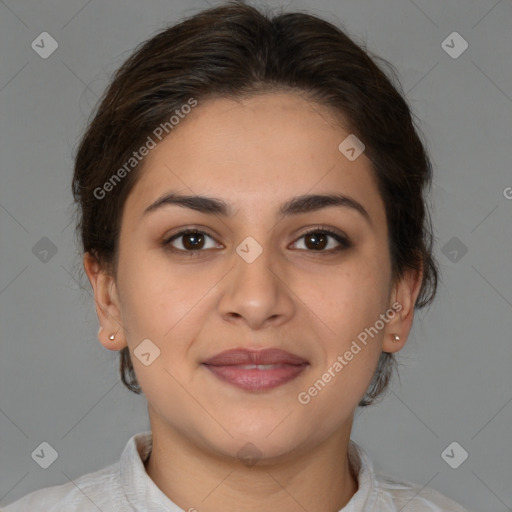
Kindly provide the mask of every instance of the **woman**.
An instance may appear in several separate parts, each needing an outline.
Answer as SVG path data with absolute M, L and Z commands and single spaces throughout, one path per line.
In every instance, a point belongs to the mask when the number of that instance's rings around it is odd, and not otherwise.
M 151 431 L 131 437 L 118 463 L 63 485 L 35 491 L 7 507 L 6 512 L 26 510 L 82 510 L 259 511 L 264 510 L 324 512 L 465 511 L 462 507 L 434 490 L 377 475 L 365 451 L 350 439 L 355 409 L 372 403 L 388 386 L 396 353 L 404 346 L 413 323 L 414 310 L 430 303 L 436 292 L 437 270 L 432 254 L 430 225 L 424 195 L 432 176 L 430 163 L 403 97 L 368 55 L 338 28 L 311 15 L 294 13 L 268 17 L 252 7 L 233 2 L 198 14 L 148 40 L 119 68 L 80 144 L 76 158 L 73 191 L 79 209 L 84 268 L 93 289 L 100 326 L 98 338 L 107 349 L 120 351 L 121 377 L 128 388 L 147 397 Z

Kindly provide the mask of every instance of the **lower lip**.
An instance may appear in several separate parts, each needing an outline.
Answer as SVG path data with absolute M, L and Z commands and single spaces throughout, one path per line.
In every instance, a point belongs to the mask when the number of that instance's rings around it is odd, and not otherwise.
M 222 380 L 239 388 L 250 391 L 263 391 L 272 389 L 284 384 L 294 379 L 306 369 L 307 364 L 301 365 L 277 365 L 271 369 L 248 369 L 238 366 L 219 366 L 205 365 L 213 374 Z

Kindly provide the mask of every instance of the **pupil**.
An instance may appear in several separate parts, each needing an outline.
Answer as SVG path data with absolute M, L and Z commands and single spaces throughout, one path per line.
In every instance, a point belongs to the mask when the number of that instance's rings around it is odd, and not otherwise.
M 324 248 L 325 246 L 326 235 L 322 233 L 311 233 L 307 238 L 308 241 L 312 241 L 312 244 L 313 248 Z
M 184 238 L 184 246 L 189 249 L 197 249 L 200 244 L 200 240 L 202 239 L 202 235 L 197 233 L 190 233 L 192 234 L 187 234 Z M 193 241 L 190 243 L 188 242 Z

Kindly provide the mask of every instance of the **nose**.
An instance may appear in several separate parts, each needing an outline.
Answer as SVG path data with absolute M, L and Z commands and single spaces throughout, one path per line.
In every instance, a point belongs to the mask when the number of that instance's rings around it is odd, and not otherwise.
M 294 296 L 286 277 L 285 263 L 278 260 L 277 256 L 265 248 L 263 252 L 253 261 L 249 263 L 237 254 L 234 255 L 234 268 L 228 273 L 222 297 L 219 303 L 220 314 L 227 321 L 245 324 L 253 330 L 261 329 L 268 325 L 277 326 L 289 320 L 295 312 Z

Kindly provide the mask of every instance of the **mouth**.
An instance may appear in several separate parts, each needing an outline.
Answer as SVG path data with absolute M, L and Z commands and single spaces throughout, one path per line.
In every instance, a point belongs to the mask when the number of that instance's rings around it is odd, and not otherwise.
M 258 351 L 243 349 L 235 349 L 222 352 L 201 363 L 219 379 L 241 389 L 254 392 L 269 390 L 285 384 L 298 377 L 309 365 L 308 361 L 294 354 L 278 349 L 267 349 Z

